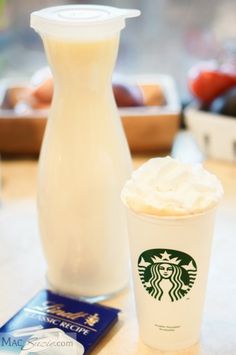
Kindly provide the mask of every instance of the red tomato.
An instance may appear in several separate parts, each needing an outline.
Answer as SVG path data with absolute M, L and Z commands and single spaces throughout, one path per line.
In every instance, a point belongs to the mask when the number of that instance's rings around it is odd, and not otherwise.
M 202 63 L 194 67 L 190 70 L 188 78 L 188 82 L 190 90 L 194 96 L 202 102 L 208 104 L 212 102 L 216 97 L 222 94 L 226 91 L 232 87 L 236 85 L 236 69 L 234 70 L 231 68 L 217 66 L 214 62 L 209 62 L 207 63 Z

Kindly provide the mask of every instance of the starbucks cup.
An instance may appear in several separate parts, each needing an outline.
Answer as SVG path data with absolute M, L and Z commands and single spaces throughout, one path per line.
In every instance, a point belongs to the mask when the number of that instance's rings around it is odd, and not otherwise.
M 137 313 L 141 340 L 150 347 L 164 351 L 180 350 L 191 346 L 199 341 L 201 323 L 206 289 L 209 263 L 213 232 L 215 208 L 199 214 L 176 217 L 166 216 L 151 216 L 134 212 L 127 207 L 130 248 Z

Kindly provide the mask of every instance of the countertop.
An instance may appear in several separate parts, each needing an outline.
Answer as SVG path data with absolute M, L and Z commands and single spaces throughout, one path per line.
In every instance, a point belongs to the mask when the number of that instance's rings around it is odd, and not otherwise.
M 37 220 L 36 205 L 35 201 L 36 193 L 37 160 L 31 159 L 3 160 L 1 164 L 2 183 L 0 217 L 0 324 L 2 324 L 17 311 L 38 291 L 46 286 L 45 278 L 46 267 L 41 248 Z M 167 354 L 236 355 L 236 258 L 235 254 L 236 246 L 235 232 L 236 228 L 236 164 L 210 160 L 205 160 L 204 165 L 221 179 L 225 192 L 223 200 L 218 210 L 213 247 L 207 295 L 202 330 L 201 343 L 186 351 Z M 99 344 L 92 354 L 111 355 L 138 355 L 161 354 L 144 345 L 139 339 L 134 304 L 132 284 L 117 296 L 104 302 L 104 304 L 120 308 L 122 312 L 119 322 Z M 137 166 L 150 157 L 147 156 L 135 156 L 133 165 Z

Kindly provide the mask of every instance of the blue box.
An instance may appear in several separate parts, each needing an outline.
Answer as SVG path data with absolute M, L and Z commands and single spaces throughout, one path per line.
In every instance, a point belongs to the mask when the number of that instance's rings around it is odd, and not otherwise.
M 113 325 L 118 319 L 119 310 L 101 305 L 97 304 L 93 304 L 59 295 L 48 290 L 44 290 L 40 292 L 30 301 L 0 329 L 0 344 L 1 354 L 8 355 L 14 354 L 25 355 L 35 355 L 39 354 L 46 355 L 78 355 L 87 354 L 95 345 L 100 339 Z

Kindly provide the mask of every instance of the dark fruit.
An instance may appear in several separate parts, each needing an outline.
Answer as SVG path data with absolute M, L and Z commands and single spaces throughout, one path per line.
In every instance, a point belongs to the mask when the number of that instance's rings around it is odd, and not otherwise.
M 128 107 L 143 106 L 144 104 L 144 100 L 142 92 L 139 86 L 137 85 L 118 83 L 113 82 L 113 90 L 115 99 L 118 107 Z
M 226 92 L 224 95 L 218 97 L 214 100 L 210 106 L 210 110 L 211 112 L 220 114 L 233 117 L 236 117 L 236 87 L 234 87 Z

